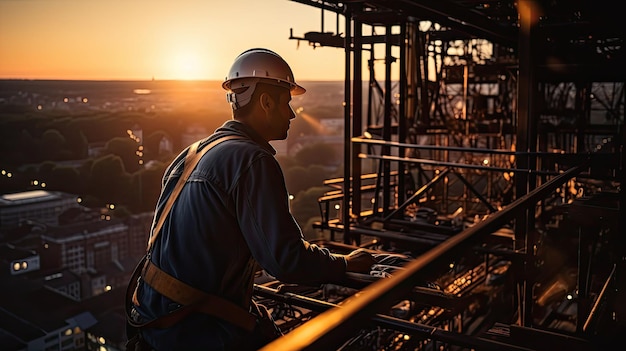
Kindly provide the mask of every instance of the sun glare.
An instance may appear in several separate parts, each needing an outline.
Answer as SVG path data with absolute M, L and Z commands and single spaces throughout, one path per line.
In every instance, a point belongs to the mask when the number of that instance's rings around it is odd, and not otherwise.
M 179 52 L 174 57 L 172 61 L 171 74 L 173 79 L 188 80 L 195 80 L 206 79 L 206 67 L 204 67 L 199 55 L 191 52 Z

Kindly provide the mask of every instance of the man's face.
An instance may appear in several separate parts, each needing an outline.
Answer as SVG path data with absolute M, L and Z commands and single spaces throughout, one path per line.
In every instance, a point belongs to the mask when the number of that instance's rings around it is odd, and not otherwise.
M 290 105 L 291 95 L 288 89 L 284 89 L 284 91 L 280 93 L 278 100 L 274 105 L 274 108 L 270 110 L 269 117 L 269 125 L 271 132 L 271 140 L 283 140 L 287 138 L 288 132 L 290 125 L 290 120 L 296 117 L 294 112 Z

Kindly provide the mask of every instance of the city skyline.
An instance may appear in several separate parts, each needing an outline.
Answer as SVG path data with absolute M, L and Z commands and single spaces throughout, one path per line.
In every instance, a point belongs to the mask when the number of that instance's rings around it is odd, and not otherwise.
M 0 0 L 0 79 L 107 80 L 223 80 L 235 56 L 250 47 L 266 47 L 276 51 L 290 63 L 297 80 L 344 80 L 344 50 L 337 48 L 312 48 L 308 43 L 289 39 L 291 29 L 294 37 L 301 37 L 308 31 L 334 32 L 337 28 L 342 31 L 344 18 L 333 13 L 289 0 L 239 0 L 228 2 L 189 0 L 175 2 L 170 0 L 155 2 L 143 0 L 130 2 L 94 0 L 83 2 L 68 0 L 47 1 L 37 0 L 12 1 Z M 325 25 L 322 29 L 322 12 Z

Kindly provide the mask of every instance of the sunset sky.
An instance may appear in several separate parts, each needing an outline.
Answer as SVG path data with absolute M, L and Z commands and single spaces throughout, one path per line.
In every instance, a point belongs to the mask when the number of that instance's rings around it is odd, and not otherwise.
M 314 49 L 306 43 L 288 39 L 292 27 L 294 36 L 299 37 L 310 31 L 321 31 L 321 10 L 288 0 L 5 0 L 0 0 L 0 79 L 140 80 L 153 79 L 184 79 L 223 80 L 235 56 L 250 47 L 266 47 L 279 53 L 292 67 L 296 80 L 344 80 L 344 49 L 326 47 Z M 335 32 L 337 16 L 326 10 L 323 30 Z M 344 17 L 340 16 L 340 32 L 344 31 Z

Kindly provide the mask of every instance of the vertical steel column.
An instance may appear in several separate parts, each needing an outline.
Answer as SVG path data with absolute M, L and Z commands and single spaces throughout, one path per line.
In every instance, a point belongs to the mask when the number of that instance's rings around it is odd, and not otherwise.
M 354 69 L 352 94 L 352 136 L 359 136 L 363 134 L 363 107 L 362 100 L 363 102 L 362 65 L 362 41 L 362 22 L 355 14 L 353 21 L 353 59 Z M 361 177 L 362 171 L 362 159 L 358 156 L 362 151 L 363 145 L 360 143 L 352 143 L 350 138 L 344 141 L 351 144 L 352 150 L 352 197 L 351 208 L 352 218 L 356 217 L 358 221 L 362 211 Z M 360 244 L 360 240 L 356 238 L 357 244 Z M 350 223 L 346 221 L 346 226 Z M 360 8 L 357 9 L 360 13 Z
M 538 10 L 532 0 L 520 0 L 518 4 L 518 11 L 520 18 L 519 43 L 518 112 L 518 117 L 516 141 L 516 149 L 518 153 L 516 157 L 517 168 L 533 169 L 533 158 L 528 154 L 536 151 L 536 124 L 535 120 L 536 110 L 534 95 L 537 91 L 536 72 L 536 26 L 539 20 Z M 523 276 L 518 278 L 519 286 L 519 302 L 520 322 L 522 326 L 532 326 L 532 283 L 528 280 L 531 276 L 534 257 L 534 243 L 528 235 L 534 222 L 534 208 L 530 207 L 517 214 L 515 222 L 515 250 L 520 249 L 520 245 L 524 244 L 526 256 L 523 268 L 515 270 Z M 516 198 L 521 198 L 534 188 L 536 182 L 533 177 L 522 173 L 517 173 L 515 177 Z
M 343 237 L 344 243 L 348 244 L 352 243 L 349 223 L 350 219 L 350 204 L 352 195 L 351 188 L 351 169 L 353 161 L 351 150 L 351 107 L 352 103 L 350 87 L 351 75 L 351 27 L 352 17 L 350 4 L 346 4 L 345 21 L 345 66 L 344 89 L 344 169 L 343 190 L 344 194 L 342 204 L 342 219 L 344 226 L 344 230 Z
M 383 140 L 388 141 L 392 141 L 392 125 L 391 121 L 392 101 L 392 80 L 391 76 L 392 52 L 391 52 L 393 36 L 392 35 L 392 25 L 387 24 L 385 27 L 386 32 L 385 49 L 385 86 L 383 126 Z M 382 215 L 385 216 L 390 212 L 390 202 L 391 190 L 390 186 L 391 180 L 390 170 L 391 172 L 390 161 L 381 159 L 383 176 L 383 202 L 382 206 L 383 208 Z M 381 155 L 390 155 L 390 147 L 385 145 L 382 148 Z
M 398 44 L 400 49 L 399 60 L 399 81 L 398 132 L 398 140 L 401 144 L 407 142 L 407 126 L 406 105 L 407 79 L 406 75 L 407 58 L 407 48 L 406 48 L 408 41 L 406 37 L 407 33 L 407 22 L 403 19 L 400 23 L 400 41 Z M 401 162 L 398 165 L 398 173 L 397 190 L 398 188 L 397 204 L 404 203 L 406 196 L 405 171 L 407 167 L 407 163 Z M 406 150 L 404 147 L 399 147 L 399 157 L 404 157 Z
M 428 39 L 427 34 L 420 32 L 418 23 L 416 26 L 416 41 L 414 46 L 415 54 L 417 57 L 417 74 L 415 78 L 416 88 L 419 89 L 419 110 L 420 114 L 419 119 L 424 126 L 431 126 L 430 116 L 431 98 L 429 98 L 429 92 L 428 88 L 429 82 L 429 68 Z M 438 94 L 432 93 L 432 104 L 435 105 L 435 96 Z M 436 52 L 433 55 L 433 59 L 435 59 Z M 415 92 L 417 95 L 418 91 Z
M 626 235 L 622 235 L 626 232 L 626 192 L 625 188 L 626 180 L 626 172 L 624 168 L 626 165 L 626 151 L 624 144 L 626 141 L 626 128 L 623 123 L 620 127 L 618 148 L 616 151 L 621 162 L 618 171 L 618 178 L 621 184 L 619 192 L 619 212 L 618 233 L 623 234 L 618 236 L 615 249 L 617 259 L 616 266 L 616 278 L 613 287 L 617 295 L 615 301 L 621 301 L 616 304 L 615 317 L 617 321 L 622 321 L 626 320 L 626 305 L 622 302 L 626 300 Z M 626 90 L 623 90 L 624 98 L 626 98 Z M 625 116 L 624 111 L 620 115 Z M 621 108 L 624 108 L 623 103 Z

